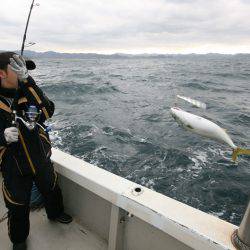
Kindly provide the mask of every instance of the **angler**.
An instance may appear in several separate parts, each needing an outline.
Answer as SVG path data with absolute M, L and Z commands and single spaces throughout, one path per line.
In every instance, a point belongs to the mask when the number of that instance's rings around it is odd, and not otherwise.
M 63 223 L 68 223 L 72 221 L 72 217 L 64 213 L 63 200 L 61 190 L 58 184 L 58 179 L 52 163 L 50 159 L 51 151 L 51 146 L 48 134 L 46 133 L 44 122 L 54 114 L 54 103 L 47 98 L 29 74 L 26 67 L 26 63 L 22 57 L 12 52 L 2 52 L 0 55 L 0 80 L 1 84 L 0 93 L 0 153 L 1 169 L 4 181 L 2 186 L 5 204 L 8 210 L 8 223 L 9 237 L 13 244 L 13 249 L 27 249 L 25 241 L 29 233 L 29 208 L 31 189 L 34 181 L 44 198 L 45 208 L 48 219 L 57 221 Z M 28 60 L 27 65 L 28 69 L 34 68 L 34 63 Z

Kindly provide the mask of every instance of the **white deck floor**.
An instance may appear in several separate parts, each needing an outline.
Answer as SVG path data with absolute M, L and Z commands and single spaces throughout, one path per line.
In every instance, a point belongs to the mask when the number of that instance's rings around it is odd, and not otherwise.
M 61 250 L 107 250 L 107 243 L 83 227 L 75 221 L 67 225 L 48 221 L 44 209 L 40 211 L 31 212 L 30 217 L 30 221 L 31 225 L 29 237 L 27 241 L 29 250 L 42 250 L 46 249 Z M 12 245 L 8 237 L 7 220 L 3 221 L 5 222 L 0 223 L 0 250 L 7 250 L 11 249 Z M 6 211 L 1 195 L 0 196 L 0 219 Z

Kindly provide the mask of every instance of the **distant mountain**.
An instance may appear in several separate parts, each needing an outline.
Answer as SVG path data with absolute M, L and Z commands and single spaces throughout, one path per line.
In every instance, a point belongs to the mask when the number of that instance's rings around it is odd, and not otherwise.
M 28 51 L 24 51 L 24 55 L 28 57 L 35 58 L 39 57 L 40 58 L 67 58 L 86 59 L 101 59 L 99 58 L 108 59 L 120 59 L 125 58 L 123 59 L 130 58 L 148 58 L 146 57 L 154 58 L 165 57 L 170 55 L 150 54 L 141 54 L 137 55 L 129 54 L 117 53 L 109 55 L 105 54 L 89 53 L 60 53 L 52 51 L 42 52 L 38 52 L 27 50 Z
M 204 55 L 204 54 L 179 54 L 145 54 L 147 53 L 141 54 L 132 54 L 118 53 L 107 55 L 108 54 L 87 53 L 61 53 L 52 51 L 42 52 L 37 52 L 29 50 L 25 50 L 24 55 L 30 58 L 62 58 L 83 59 L 124 59 L 133 58 L 137 59 L 142 58 L 161 58 L 182 57 L 198 57 L 202 56 L 211 57 L 220 57 L 237 56 L 241 56 L 239 57 L 246 56 L 250 56 L 250 54 L 239 54 L 233 55 L 227 54 L 209 53 Z M 20 51 L 16 51 L 14 52 L 20 53 Z

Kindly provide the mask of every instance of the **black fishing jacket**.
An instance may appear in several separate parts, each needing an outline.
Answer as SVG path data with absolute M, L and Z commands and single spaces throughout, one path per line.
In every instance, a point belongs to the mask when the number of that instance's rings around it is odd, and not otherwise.
M 30 105 L 36 106 L 41 112 L 38 122 L 44 129 L 45 127 L 44 122 L 54 114 L 54 104 L 43 92 L 36 84 L 33 78 L 30 75 L 25 81 L 19 82 L 19 86 L 18 90 L 15 90 L 0 88 L 0 162 L 2 171 L 7 170 L 10 168 L 16 167 L 21 175 L 36 174 L 38 168 L 45 167 L 50 160 L 51 150 L 51 143 L 47 132 L 37 125 L 33 130 L 28 129 L 19 119 L 17 123 L 18 131 L 18 141 L 8 144 L 7 143 L 4 136 L 4 130 L 9 127 L 15 126 L 13 123 L 14 117 L 13 110 L 16 110 L 18 116 L 25 119 L 25 113 Z M 15 98 L 11 105 L 6 98 Z

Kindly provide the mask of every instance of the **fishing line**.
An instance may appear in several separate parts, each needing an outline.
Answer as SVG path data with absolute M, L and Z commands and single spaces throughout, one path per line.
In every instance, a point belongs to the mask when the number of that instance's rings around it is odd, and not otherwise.
M 170 85 L 170 86 L 172 90 L 172 94 L 174 95 L 173 98 L 172 102 L 171 107 L 176 106 L 177 106 L 178 100 L 177 96 L 178 92 L 178 89 L 175 82 L 173 80 Z

